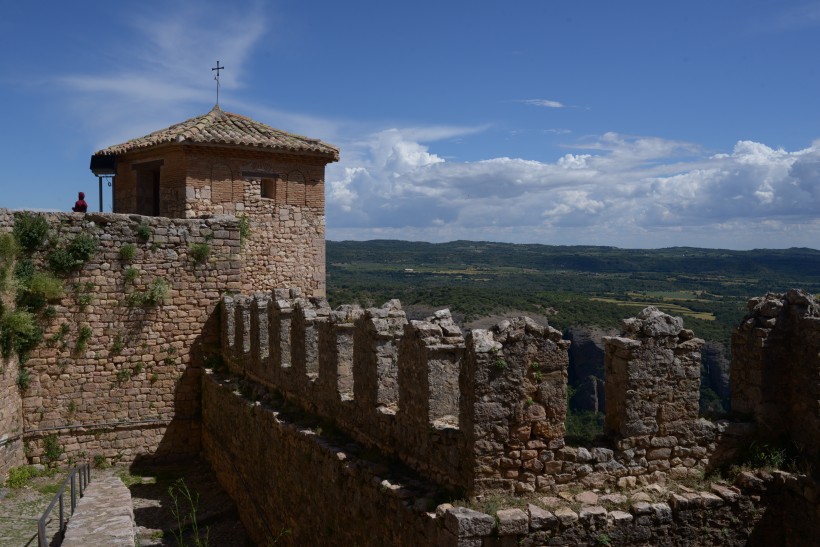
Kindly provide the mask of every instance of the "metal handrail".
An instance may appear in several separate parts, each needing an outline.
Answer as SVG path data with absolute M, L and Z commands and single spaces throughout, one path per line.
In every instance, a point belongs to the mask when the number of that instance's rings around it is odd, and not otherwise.
M 59 502 L 59 526 L 58 533 L 61 539 L 63 538 L 67 527 L 68 520 L 65 515 L 63 495 L 66 488 L 70 483 L 70 498 L 71 516 L 75 511 L 78 498 L 77 494 L 79 489 L 79 497 L 83 497 L 85 489 L 91 478 L 91 467 L 89 461 L 74 467 L 64 481 L 56 494 L 38 522 L 38 547 L 48 547 L 49 543 L 46 534 L 46 525 L 48 517 L 55 505 Z M 79 473 L 79 483 L 75 478 Z

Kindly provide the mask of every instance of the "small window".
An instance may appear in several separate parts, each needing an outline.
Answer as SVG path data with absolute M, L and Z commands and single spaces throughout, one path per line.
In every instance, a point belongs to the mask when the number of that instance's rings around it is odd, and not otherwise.
M 269 199 L 275 199 L 275 179 L 266 178 L 261 180 L 261 197 Z

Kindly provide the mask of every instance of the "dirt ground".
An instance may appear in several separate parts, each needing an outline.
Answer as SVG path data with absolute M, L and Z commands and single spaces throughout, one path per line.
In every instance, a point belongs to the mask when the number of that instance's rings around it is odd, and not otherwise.
M 182 545 L 232 546 L 241 547 L 253 545 L 241 524 L 235 506 L 217 483 L 208 466 L 202 461 L 196 460 L 181 465 L 158 468 L 133 470 L 122 467 L 92 470 L 92 479 L 107 475 L 118 475 L 131 491 L 138 546 L 179 546 L 178 533 L 182 522 Z M 37 522 L 64 480 L 68 472 L 61 470 L 54 475 L 34 478 L 20 488 L 0 488 L 0 547 L 36 546 Z M 56 507 L 46 528 L 50 537 L 56 534 L 58 527 Z M 191 531 L 191 513 L 196 515 L 199 531 L 198 536 Z M 68 513 L 69 499 L 66 493 L 64 501 Z M 169 489 L 177 496 L 176 507 Z

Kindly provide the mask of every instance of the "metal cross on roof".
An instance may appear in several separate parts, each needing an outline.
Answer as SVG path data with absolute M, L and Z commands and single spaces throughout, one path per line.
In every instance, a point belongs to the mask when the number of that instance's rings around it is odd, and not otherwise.
M 215 81 L 217 82 L 217 91 L 216 104 L 218 107 L 219 101 L 219 95 L 220 79 L 219 81 L 220 74 L 220 70 L 222 70 L 226 68 L 224 66 L 220 67 L 219 63 L 221 62 L 217 61 L 216 65 L 218 65 L 210 70 L 215 71 L 216 71 Z

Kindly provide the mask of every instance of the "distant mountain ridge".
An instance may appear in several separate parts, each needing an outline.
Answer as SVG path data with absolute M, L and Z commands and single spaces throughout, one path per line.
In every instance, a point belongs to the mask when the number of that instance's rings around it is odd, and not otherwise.
M 614 247 L 581 245 L 563 246 L 466 241 L 462 240 L 445 243 L 414 242 L 397 240 L 372 240 L 368 241 L 327 241 L 328 262 L 372 262 L 385 264 L 423 263 L 433 265 L 453 264 L 499 266 L 514 266 L 542 270 L 568 270 L 617 273 L 644 271 L 702 274 L 764 275 L 769 274 L 793 276 L 806 276 L 820 281 L 820 250 L 802 247 L 785 249 L 756 249 L 744 251 L 687 247 L 673 247 L 657 249 L 623 249 Z

